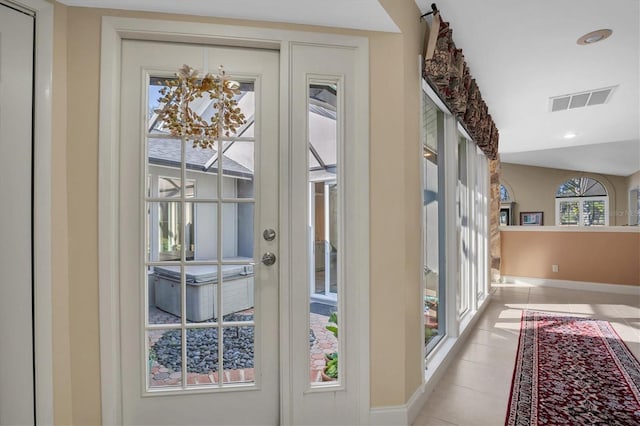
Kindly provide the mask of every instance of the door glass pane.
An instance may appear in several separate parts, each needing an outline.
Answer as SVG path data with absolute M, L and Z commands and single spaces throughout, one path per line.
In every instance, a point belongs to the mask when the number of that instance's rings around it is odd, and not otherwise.
M 185 202 L 185 208 L 190 216 L 185 226 L 185 237 L 187 241 L 187 245 L 190 255 L 185 259 L 187 260 L 212 262 L 217 260 L 218 256 L 218 224 L 217 220 L 218 216 L 218 203 L 214 202 Z
M 182 365 L 181 361 L 182 343 L 182 335 L 180 329 L 155 329 L 147 331 L 148 353 L 148 379 L 150 388 L 156 388 L 177 387 L 182 385 Z
M 238 327 L 224 327 L 224 382 L 229 383 L 250 383 L 255 381 L 254 370 L 254 358 L 255 330 L 253 326 L 242 326 Z
M 182 298 L 181 272 L 182 268 L 179 266 L 168 265 L 164 266 L 155 265 L 149 267 L 148 282 L 148 320 L 149 324 L 178 324 L 181 322 L 182 312 L 181 304 Z
M 254 329 L 254 249 L 255 95 L 253 82 L 241 82 L 241 94 L 235 96 L 239 107 L 247 118 L 247 123 L 211 147 L 203 148 L 192 142 L 173 137 L 163 123 L 159 121 L 157 111 L 164 106 L 158 99 L 165 79 L 152 77 L 147 92 L 149 101 L 147 138 L 146 239 L 146 261 L 147 333 L 149 389 L 171 386 L 182 387 L 223 387 L 229 384 L 254 384 Z M 205 96 L 189 102 L 190 109 L 209 122 L 216 113 L 214 101 Z M 219 362 L 223 363 L 224 375 L 219 367 Z M 224 323 L 219 321 L 220 313 L 224 316 Z
M 254 299 L 254 267 L 250 264 L 228 264 L 222 266 L 222 280 L 223 284 L 222 299 L 222 310 L 225 321 L 233 322 L 240 321 L 253 321 Z
M 183 234 L 182 219 L 182 205 L 180 202 L 169 201 L 165 202 L 151 202 L 147 203 L 147 218 L 148 222 L 147 241 L 147 259 L 152 262 L 175 261 L 180 260 L 182 253 Z
M 187 386 L 196 386 L 209 385 L 218 383 L 218 328 L 214 327 L 210 328 L 202 328 L 188 329 L 186 341 L 187 347 L 186 353 L 187 365 Z
M 223 261 L 242 261 L 249 262 L 253 257 L 254 235 L 254 208 L 253 203 L 222 203 L 222 233 L 223 237 L 222 242 L 222 253 Z
M 338 84 L 318 84 L 309 84 L 308 110 L 308 148 L 309 190 L 308 194 L 309 216 L 308 228 L 309 232 L 309 278 L 310 298 L 309 302 L 310 318 L 309 347 L 310 381 L 317 384 L 321 382 L 337 384 L 339 380 L 338 348 L 338 324 L 340 273 L 339 255 L 340 251 L 340 193 L 338 125 Z

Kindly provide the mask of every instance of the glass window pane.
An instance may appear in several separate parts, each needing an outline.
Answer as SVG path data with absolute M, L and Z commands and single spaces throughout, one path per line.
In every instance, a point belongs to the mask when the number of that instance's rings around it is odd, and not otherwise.
M 510 201 L 510 195 L 508 191 L 504 185 L 500 185 L 500 198 L 502 202 L 505 202 Z
M 558 187 L 556 197 L 577 197 L 600 196 L 606 196 L 607 192 L 603 185 L 595 179 L 584 177 L 579 178 L 572 178 L 566 181 Z
M 605 226 L 605 202 L 600 200 L 600 201 L 583 200 L 583 214 L 582 221 L 584 226 Z
M 308 184 L 309 220 L 309 283 L 311 296 L 309 303 L 311 328 L 309 334 L 309 349 L 310 379 L 313 384 L 322 381 L 339 383 L 339 365 L 337 359 L 339 350 L 338 339 L 339 276 L 340 230 L 340 177 L 338 173 L 338 123 L 337 107 L 339 92 L 336 84 L 310 84 L 309 89 L 309 109 L 308 113 L 309 149 L 308 167 L 310 171 Z
M 444 301 L 445 291 L 444 261 L 443 256 L 444 233 L 442 216 L 444 211 L 443 199 L 444 187 L 442 163 L 443 157 L 437 153 L 443 142 L 444 116 L 423 91 L 423 157 L 422 161 L 423 171 L 423 181 L 422 186 L 423 192 L 422 225 L 424 229 L 424 252 L 423 267 L 425 284 L 423 298 L 424 322 L 424 337 L 425 353 L 428 354 L 445 335 L 445 305 Z
M 460 317 L 469 309 L 468 297 L 471 275 L 470 262 L 471 258 L 471 246 L 470 223 L 472 219 L 470 215 L 471 207 L 469 201 L 469 194 L 471 190 L 469 187 L 469 177 L 468 172 L 469 158 L 466 139 L 459 137 L 458 150 L 459 150 L 458 161 L 458 211 L 460 224 L 459 233 L 459 271 L 458 290 L 456 293 L 456 303 L 458 316 Z
M 439 328 L 438 303 L 439 286 L 440 282 L 439 275 L 440 252 L 439 247 L 439 208 L 440 200 L 438 180 L 438 165 L 430 160 L 423 160 L 425 181 L 424 188 L 423 208 L 425 232 L 425 251 L 424 268 L 425 282 L 424 305 L 425 329 L 425 344 L 427 348 L 432 340 L 440 336 Z
M 424 144 L 429 150 L 438 153 L 438 132 L 441 131 L 438 120 L 442 120 L 439 116 L 441 113 L 437 107 L 433 103 L 423 91 L 422 94 L 422 99 L 424 116 L 423 119 Z
M 560 201 L 560 225 L 578 225 L 579 215 L 579 203 L 576 201 Z

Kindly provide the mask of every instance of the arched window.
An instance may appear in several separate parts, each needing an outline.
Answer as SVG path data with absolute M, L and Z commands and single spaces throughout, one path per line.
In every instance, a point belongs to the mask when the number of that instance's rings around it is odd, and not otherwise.
M 559 185 L 556 194 L 556 225 L 593 226 L 609 226 L 609 210 L 608 195 L 606 189 L 603 184 L 592 178 L 582 177 L 580 178 L 572 178 Z
M 507 188 L 502 184 L 500 186 L 500 198 L 501 202 L 507 202 L 511 201 L 511 196 Z

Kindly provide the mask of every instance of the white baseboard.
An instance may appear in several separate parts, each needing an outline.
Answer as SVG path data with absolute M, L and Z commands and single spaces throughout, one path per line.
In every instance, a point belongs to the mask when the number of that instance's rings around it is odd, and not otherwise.
M 448 338 L 439 345 L 436 356 L 431 358 L 429 368 L 425 378 L 425 382 L 418 387 L 407 403 L 403 405 L 374 408 L 370 409 L 370 425 L 377 426 L 403 426 L 410 425 L 415 421 L 426 402 L 429 396 L 445 373 L 452 360 L 463 345 L 473 329 L 476 323 L 490 302 L 491 298 L 490 293 L 485 301 L 463 331 L 459 337 L 452 338 Z
M 402 405 L 376 408 L 372 408 L 370 412 L 370 425 L 377 426 L 403 426 L 410 425 L 418 415 L 426 400 L 427 395 L 424 391 L 424 384 L 421 384 L 416 390 L 407 403 Z
M 602 292 L 640 296 L 640 286 L 588 282 L 564 280 L 560 280 L 511 276 L 502 276 L 502 283 L 529 286 L 543 286 L 578 290 L 582 290 Z

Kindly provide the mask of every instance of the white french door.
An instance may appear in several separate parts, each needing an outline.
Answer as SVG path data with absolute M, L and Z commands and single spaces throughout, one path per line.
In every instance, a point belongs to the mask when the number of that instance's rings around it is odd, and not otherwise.
M 3 201 L 0 224 L 0 269 L 2 273 L 2 284 L 0 288 L 0 396 L 0 425 L 18 425 L 35 424 L 34 401 L 33 325 L 32 212 L 32 119 L 33 51 L 34 16 L 23 11 L 0 3 L 0 197 Z
M 278 261 L 271 265 L 260 262 L 266 252 L 279 257 L 278 200 L 279 52 L 267 50 L 125 40 L 122 44 L 119 165 L 119 279 L 121 335 L 120 348 L 122 419 L 125 424 L 276 424 L 280 422 L 278 307 Z M 240 94 L 235 97 L 248 122 L 223 140 L 222 149 L 200 148 L 169 135 L 158 116 L 160 89 L 184 63 L 204 73 L 216 73 L 221 64 L 229 76 L 240 83 Z M 191 102 L 192 109 L 206 119 L 216 112 L 211 101 L 202 97 Z

